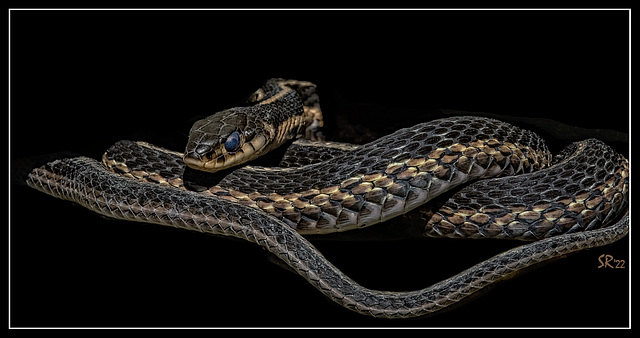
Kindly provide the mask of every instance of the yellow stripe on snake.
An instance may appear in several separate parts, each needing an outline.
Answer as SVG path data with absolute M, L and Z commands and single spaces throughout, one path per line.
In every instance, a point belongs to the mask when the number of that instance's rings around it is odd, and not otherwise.
M 391 318 L 424 316 L 449 307 L 491 284 L 509 277 L 525 268 L 569 253 L 610 244 L 626 236 L 629 228 L 628 206 L 629 172 L 627 160 L 602 142 L 592 139 L 571 144 L 553 159 L 543 141 L 536 134 L 497 120 L 477 117 L 453 117 L 424 123 L 398 131 L 365 145 L 342 145 L 314 142 L 295 142 L 285 157 L 286 168 L 246 166 L 225 173 L 210 184 L 185 180 L 186 166 L 213 172 L 246 163 L 297 136 L 318 137 L 317 130 L 322 120 L 314 85 L 308 82 L 272 79 L 251 97 L 249 106 L 232 108 L 195 123 L 184 154 L 140 142 L 120 141 L 106 152 L 101 163 L 85 157 L 56 160 L 32 171 L 27 181 L 30 186 L 59 198 L 73 201 L 103 215 L 120 219 L 154 223 L 207 233 L 241 238 L 257 244 L 273 253 L 329 298 L 347 308 L 366 315 Z M 460 238 L 512 238 L 530 242 L 484 261 L 450 278 L 420 290 L 408 292 L 377 291 L 365 288 L 343 274 L 300 234 L 322 234 L 366 227 L 398 216 L 404 217 L 425 236 Z M 446 193 L 452 194 L 436 211 L 429 202 Z

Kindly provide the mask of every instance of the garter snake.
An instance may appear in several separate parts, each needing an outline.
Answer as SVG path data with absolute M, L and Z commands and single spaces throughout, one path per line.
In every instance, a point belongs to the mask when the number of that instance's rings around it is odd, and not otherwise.
M 570 145 L 552 161 L 546 146 L 536 134 L 496 120 L 474 117 L 456 117 L 427 122 L 395 132 L 368 144 L 338 150 L 327 160 L 319 160 L 300 167 L 274 168 L 247 166 L 235 170 L 215 184 L 198 191 L 189 190 L 182 178 L 189 149 L 185 155 L 141 142 L 120 141 L 106 152 L 102 163 L 85 157 L 56 160 L 33 170 L 28 179 L 28 185 L 54 196 L 73 201 L 104 215 L 121 219 L 163 224 L 202 232 L 241 238 L 260 245 L 275 254 L 329 298 L 350 309 L 367 315 L 392 318 L 422 316 L 444 309 L 490 284 L 508 277 L 526 267 L 573 252 L 609 244 L 625 236 L 629 225 L 628 214 L 617 220 L 627 207 L 629 173 L 627 160 L 600 141 L 590 139 Z M 498 255 L 425 289 L 408 292 L 392 292 L 367 289 L 343 274 L 299 234 L 327 233 L 364 227 L 401 215 L 422 224 L 422 233 L 427 236 L 512 238 L 533 241 Z M 206 168 L 211 161 L 237 165 L 242 160 L 227 160 L 225 156 L 247 152 L 246 159 L 267 144 L 258 135 L 257 143 L 241 148 L 257 136 L 248 134 L 236 140 L 234 128 L 196 152 L 203 158 L 187 165 Z M 253 101 L 272 103 L 282 100 L 298 100 L 297 111 L 305 111 L 300 94 L 282 95 L 270 82 Z M 435 213 L 424 209 L 425 205 L 439 195 L 473 181 L 456 193 Z M 272 134 L 292 137 L 303 129 Z M 196 149 L 199 143 L 191 139 L 188 148 Z

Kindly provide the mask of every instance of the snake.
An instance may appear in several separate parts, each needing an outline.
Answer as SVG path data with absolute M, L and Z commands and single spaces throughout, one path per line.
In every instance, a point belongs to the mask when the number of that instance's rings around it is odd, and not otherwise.
M 406 318 L 427 316 L 445 310 L 483 289 L 538 264 L 579 251 L 612 244 L 629 233 L 629 161 L 600 140 L 592 139 L 572 143 L 554 157 L 537 134 L 498 120 L 473 116 L 455 116 L 427 122 L 399 130 L 362 146 L 318 141 L 322 119 L 314 83 L 293 80 L 271 79 L 247 100 L 248 104 L 219 112 L 194 124 L 184 153 L 170 150 L 141 141 L 119 141 L 106 151 L 101 160 L 85 157 L 62 158 L 33 169 L 27 179 L 27 185 L 58 198 L 71 201 L 103 215 L 122 220 L 153 223 L 210 234 L 239 238 L 259 245 L 275 255 L 328 298 L 350 310 L 369 316 L 385 318 Z M 303 235 L 324 234 L 365 228 L 392 219 L 403 219 L 422 236 L 456 238 L 502 238 L 526 241 L 521 245 L 479 263 L 447 279 L 416 291 L 389 291 L 368 289 L 350 278 L 324 257 Z M 252 160 L 299 136 L 313 139 L 295 141 L 285 153 L 282 167 L 254 166 Z

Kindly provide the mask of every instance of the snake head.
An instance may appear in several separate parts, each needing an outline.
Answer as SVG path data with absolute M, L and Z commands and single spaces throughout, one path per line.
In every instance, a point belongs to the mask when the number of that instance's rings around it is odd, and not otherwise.
M 215 172 L 245 163 L 263 155 L 299 135 L 312 139 L 319 137 L 318 129 L 322 124 L 322 115 L 313 83 L 303 81 L 279 79 L 270 79 L 247 99 L 248 107 L 236 107 L 219 112 L 195 123 L 190 132 L 189 139 L 183 159 L 188 166 L 201 171 Z
M 265 152 L 271 138 L 271 133 L 263 127 L 265 123 L 251 118 L 252 114 L 248 114 L 244 108 L 233 108 L 215 114 L 196 122 L 191 129 L 186 149 L 183 158 L 184 162 L 189 166 L 198 170 L 210 172 L 215 172 L 250 161 Z

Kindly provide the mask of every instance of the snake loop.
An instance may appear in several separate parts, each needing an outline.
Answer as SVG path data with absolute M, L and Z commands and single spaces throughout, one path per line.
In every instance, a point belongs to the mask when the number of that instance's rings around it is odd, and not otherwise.
M 121 141 L 107 150 L 101 162 L 85 157 L 56 160 L 32 171 L 27 182 L 30 186 L 56 197 L 76 202 L 100 214 L 120 219 L 153 223 L 213 234 L 241 238 L 260 245 L 276 255 L 329 298 L 349 309 L 368 315 L 391 318 L 423 316 L 445 309 L 483 288 L 535 264 L 574 252 L 613 243 L 628 234 L 629 218 L 626 213 L 629 187 L 628 161 L 602 142 L 591 139 L 569 145 L 553 162 L 543 141 L 536 134 L 497 120 L 475 117 L 453 117 L 424 123 L 398 131 L 365 145 L 322 144 L 306 141 L 295 143 L 285 157 L 286 168 L 247 166 L 238 168 L 215 183 L 195 191 L 185 184 L 183 177 L 188 156 L 152 145 L 143 142 Z M 301 234 L 328 233 L 366 227 L 399 216 L 423 228 L 419 231 L 425 236 L 461 238 L 507 238 L 531 241 L 480 263 L 452 277 L 421 290 L 406 292 L 377 291 L 363 287 L 345 275 L 317 251 Z M 290 80 L 270 83 L 250 98 L 259 103 L 252 108 L 295 101 L 299 111 L 319 111 L 313 86 Z M 224 156 L 243 151 L 255 153 L 270 147 L 267 136 L 257 136 L 264 147 L 258 147 L 244 134 L 234 129 L 209 144 L 208 149 L 219 148 Z M 446 193 L 452 193 L 438 210 L 432 211 L 428 202 Z M 300 167 L 296 158 L 302 150 L 305 154 Z M 219 155 L 206 155 L 207 159 L 220 159 Z M 299 93 L 311 93 L 312 100 Z M 238 164 L 235 159 L 220 162 Z M 195 141 L 188 149 L 199 148 Z

